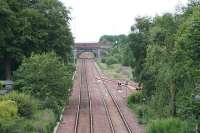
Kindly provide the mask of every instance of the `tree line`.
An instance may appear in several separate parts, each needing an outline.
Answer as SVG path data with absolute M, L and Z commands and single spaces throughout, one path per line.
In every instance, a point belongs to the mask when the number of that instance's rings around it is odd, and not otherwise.
M 12 71 L 16 69 L 19 65 L 24 57 L 29 57 L 33 53 L 41 53 L 53 51 L 62 58 L 65 62 L 69 62 L 71 60 L 72 56 L 73 39 L 71 31 L 69 26 L 70 18 L 70 12 L 60 1 L 56 0 L 1 0 L 0 3 L 0 63 L 0 67 L 1 79 L 11 79 Z
M 190 1 L 187 7 L 184 7 L 179 13 L 173 14 L 167 13 L 163 15 L 152 18 L 148 17 L 141 17 L 136 19 L 136 24 L 132 26 L 132 33 L 128 36 L 129 40 L 129 46 L 131 49 L 134 60 L 131 64 L 133 70 L 133 74 L 142 87 L 142 97 L 146 100 L 144 102 L 155 112 L 158 118 L 173 117 L 178 117 L 184 120 L 190 121 L 193 125 L 193 130 L 199 130 L 200 118 L 200 48 L 200 1 Z
M 174 13 L 167 13 L 153 17 L 136 17 L 134 26 L 131 26 L 131 33 L 126 37 L 127 39 L 123 43 L 119 43 L 121 48 L 116 49 L 115 47 L 104 57 L 108 60 L 113 55 L 109 56 L 110 54 L 114 53 L 114 58 L 121 54 L 121 63 L 130 65 L 133 70 L 133 76 L 142 89 L 141 93 L 132 95 L 132 98 L 129 98 L 129 102 L 146 106 L 140 106 L 139 113 L 143 118 L 145 112 L 147 117 L 151 117 L 147 121 L 155 119 L 159 119 L 173 117 L 177 117 L 188 122 L 190 131 L 186 132 L 199 132 L 200 118 L 200 0 L 190 0 L 187 6 L 182 7 Z M 99 40 L 105 39 L 114 43 L 115 36 L 104 36 Z M 168 123 L 174 120 L 167 120 Z
M 72 86 L 72 78 L 75 68 L 72 63 L 72 51 L 74 42 L 69 25 L 70 19 L 70 11 L 58 0 L 0 0 L 0 79 L 11 79 L 14 81 L 13 90 L 6 94 L 0 96 L 0 133 L 52 133 L 58 121 L 60 121 L 59 117 L 64 107 L 68 102 L 69 97 Z M 5 89 L 0 80 L 0 90 Z

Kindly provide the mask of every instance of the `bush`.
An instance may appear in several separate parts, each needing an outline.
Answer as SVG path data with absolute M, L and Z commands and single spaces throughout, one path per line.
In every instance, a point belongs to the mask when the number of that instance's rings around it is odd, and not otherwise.
M 118 59 L 112 56 L 111 56 L 107 58 L 106 59 L 106 64 L 108 65 L 117 64 L 118 63 Z
M 0 90 L 3 89 L 3 84 L 0 80 Z
M 68 97 L 69 93 L 69 88 L 72 87 L 72 82 L 71 78 L 74 70 L 74 67 L 70 65 L 66 66 L 61 60 L 59 57 L 57 57 L 55 53 L 49 53 L 45 54 L 32 54 L 32 56 L 23 60 L 22 64 L 17 70 L 14 74 L 15 83 L 15 89 L 16 89 L 22 92 L 28 93 L 42 100 L 43 101 L 47 98 L 52 98 L 56 100 L 55 102 L 60 106 L 63 106 Z
M 35 111 L 39 108 L 39 101 L 29 95 L 21 93 L 13 92 L 10 93 L 2 97 L 3 100 L 11 100 L 15 102 L 16 102 L 18 109 L 18 113 L 21 115 L 19 116 L 26 117 L 31 117 Z
M 142 102 L 142 93 L 140 92 L 135 92 L 131 94 L 128 98 L 128 104 L 137 104 Z
M 0 120 L 4 120 L 7 121 L 12 120 L 12 119 L 17 117 L 17 109 L 18 111 L 16 103 L 14 101 L 8 100 L 6 101 L 0 101 Z
M 38 132 L 44 133 L 48 133 L 52 132 L 53 127 L 55 126 L 56 120 L 54 113 L 50 110 L 46 109 L 46 110 L 36 112 L 34 116 L 34 120 L 32 124 L 34 128 Z
M 53 111 L 49 109 L 45 109 L 41 110 L 38 109 L 39 105 L 39 102 L 32 97 L 28 95 L 23 94 L 21 93 L 13 92 L 5 96 L 1 97 L 0 106 L 0 133 L 48 133 L 52 132 L 56 122 L 56 118 Z M 6 100 L 9 99 L 11 100 Z
M 17 119 L 18 119 L 18 115 L 17 115 L 18 110 L 17 106 L 15 102 L 10 100 L 3 100 L 5 101 L 0 101 L 0 133 L 11 133 L 10 131 L 15 124 Z
M 58 117 L 62 110 L 62 107 L 59 105 L 54 97 L 47 97 L 42 103 L 42 105 L 44 108 L 53 109 L 56 115 L 57 114 L 59 115 L 56 117 Z
M 1 128 L 0 126 L 0 132 L 3 133 L 49 133 L 53 131 L 53 127 L 55 126 L 55 117 L 53 111 L 47 109 L 45 110 L 39 110 L 35 112 L 32 119 L 14 119 L 12 123 L 10 121 L 9 125 L 5 126 L 5 125 Z
M 106 63 L 106 58 L 104 56 L 101 60 L 102 63 Z
M 180 120 L 176 118 L 166 118 L 168 119 L 155 120 L 150 122 L 147 126 L 146 133 L 188 133 L 187 123 Z

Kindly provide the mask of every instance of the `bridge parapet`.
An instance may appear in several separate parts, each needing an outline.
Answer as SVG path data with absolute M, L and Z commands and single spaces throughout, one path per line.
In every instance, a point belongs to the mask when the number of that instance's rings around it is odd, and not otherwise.
M 108 49 L 112 47 L 112 45 L 110 45 L 106 44 L 106 45 L 103 43 L 77 43 L 75 44 L 74 55 L 75 57 L 79 57 L 80 54 L 84 52 L 90 52 L 94 53 L 94 54 L 96 58 L 100 58 L 101 57 L 104 52 L 105 54 L 105 50 L 110 50 Z

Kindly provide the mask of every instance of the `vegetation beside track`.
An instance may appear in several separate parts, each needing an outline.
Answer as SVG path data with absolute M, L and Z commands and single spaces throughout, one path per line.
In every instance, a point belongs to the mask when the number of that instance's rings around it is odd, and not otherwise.
M 124 66 L 120 64 L 113 64 L 109 65 L 105 63 L 103 63 L 99 60 L 98 59 L 97 63 L 99 67 L 100 67 L 104 74 L 114 79 L 121 79 L 132 80 L 132 71 L 130 67 Z
M 14 80 L 14 88 L 13 92 L 4 95 L 0 95 L 0 133 L 52 133 L 62 109 L 67 101 L 69 96 L 69 90 L 72 86 L 72 75 L 75 67 L 71 64 L 73 57 L 72 50 L 74 42 L 71 31 L 69 27 L 70 17 L 70 11 L 58 0 L 0 0 L 0 45 L 0 79 L 5 80 Z M 0 82 L 0 89 L 2 88 L 2 84 Z
M 74 44 L 72 34 L 69 25 L 71 19 L 70 16 L 70 11 L 58 0 L 1 0 L 0 3 L 0 17 L 1 15 L 0 28 L 0 79 L 6 79 L 8 80 L 12 78 L 12 72 L 16 70 L 19 66 L 24 57 L 30 57 L 32 52 L 37 53 L 49 52 L 53 51 L 59 56 L 67 63 L 72 59 L 72 49 Z
M 0 121 L 0 132 L 3 133 L 28 133 L 26 132 L 36 133 L 40 132 L 47 133 L 51 133 L 58 119 L 61 112 L 68 100 L 69 96 L 69 90 L 72 86 L 72 76 L 75 68 L 71 65 L 67 65 L 62 62 L 62 59 L 52 52 L 53 53 L 39 54 L 34 54 L 29 58 L 25 58 L 20 66 L 14 74 L 14 78 L 15 82 L 14 91 L 10 93 L 0 97 L 0 106 L 2 106 L 0 109 L 1 114 Z
M 106 55 L 102 61 L 106 63 L 110 60 L 119 63 L 124 64 L 124 62 L 129 62 L 127 64 L 132 67 L 134 79 L 139 83 L 142 89 L 139 103 L 129 99 L 136 99 L 134 98 L 129 98 L 128 100 L 129 106 L 133 108 L 137 113 L 141 123 L 147 123 L 147 132 L 153 131 L 157 133 L 163 133 L 164 130 L 174 133 L 178 132 L 185 133 L 183 132 L 191 133 L 200 132 L 200 72 L 199 54 L 200 52 L 199 46 L 200 42 L 199 40 L 200 32 L 200 2 L 197 0 L 189 0 L 188 5 L 180 8 L 180 10 L 173 14 L 167 13 L 159 16 L 151 17 L 146 16 L 136 18 L 136 23 L 131 28 L 131 33 L 129 34 L 125 43 L 116 43 L 120 41 L 113 41 L 114 48 Z M 116 36 L 102 36 L 106 39 L 111 41 L 115 40 Z M 173 125 L 174 122 L 182 128 L 176 129 Z M 121 58 L 120 60 L 111 58 L 112 57 L 118 57 L 119 53 Z M 183 130 L 185 127 L 182 121 L 187 125 L 188 131 Z M 129 97 L 136 97 L 137 93 Z M 126 59 L 123 55 L 128 55 Z M 128 49 L 123 51 L 121 48 Z M 159 128 L 163 128 L 160 131 Z
M 165 130 L 169 125 L 167 132 L 172 128 L 174 128 L 172 124 L 168 124 L 168 118 L 181 119 L 174 122 L 185 121 L 189 128 L 187 132 L 191 133 L 200 131 L 200 98 L 199 85 L 200 81 L 199 66 L 199 41 L 198 37 L 200 34 L 200 3 L 196 1 L 190 1 L 189 5 L 183 9 L 181 14 L 169 14 L 169 13 L 153 18 L 144 17 L 136 19 L 137 23 L 133 27 L 132 32 L 129 36 L 129 45 L 131 49 L 134 60 L 132 62 L 133 74 L 137 81 L 141 84 L 142 90 L 142 96 L 140 102 L 133 106 L 132 107 L 136 110 L 141 107 L 143 111 L 144 120 L 147 124 L 147 131 L 152 131 L 148 128 L 159 128 L 159 126 L 152 126 L 152 124 L 156 124 L 152 120 L 155 120 L 157 125 L 158 125 L 160 121 L 160 126 L 162 126 L 166 118 Z M 184 125 L 182 128 L 176 130 L 183 132 Z M 135 104 L 133 100 L 131 104 Z M 158 133 L 162 133 L 161 129 Z M 164 119 L 161 121 L 158 119 Z

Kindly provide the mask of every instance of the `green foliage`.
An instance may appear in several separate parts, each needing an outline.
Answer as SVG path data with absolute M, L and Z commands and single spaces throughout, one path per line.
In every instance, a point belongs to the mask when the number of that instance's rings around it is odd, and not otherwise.
M 39 101 L 34 98 L 31 96 L 26 94 L 14 92 L 12 92 L 2 97 L 3 100 L 9 100 L 13 101 L 17 104 L 18 110 L 19 115 L 23 117 L 28 117 L 30 118 L 34 113 L 34 111 L 35 113 L 37 109 L 38 111 L 39 105 Z
M 157 119 L 159 117 L 151 107 L 146 105 L 144 102 L 142 104 L 141 101 L 139 103 L 135 103 L 130 100 L 128 101 L 128 105 L 134 112 L 135 113 L 136 113 L 138 120 L 139 123 L 141 124 L 145 124 L 152 120 Z
M 39 111 L 35 112 L 35 113 L 32 119 L 28 118 L 30 119 L 17 118 L 19 119 L 13 118 L 11 119 L 13 120 L 7 121 L 0 121 L 0 129 L 1 133 L 38 133 L 40 132 L 45 133 L 49 133 L 53 131 L 53 128 L 55 125 L 56 120 L 54 114 L 51 110 L 42 110 L 44 111 Z
M 52 132 L 53 128 L 55 125 L 56 119 L 54 113 L 50 110 L 46 109 L 48 110 L 39 111 L 35 113 L 32 121 L 29 121 L 32 123 L 30 123 L 33 128 L 34 128 L 34 131 L 39 132 L 45 133 L 49 133 Z
M 99 42 L 111 42 L 113 45 L 113 47 L 119 47 L 125 45 L 127 41 L 127 36 L 122 34 L 123 35 L 102 35 L 104 36 L 100 37 Z
M 0 90 L 3 89 L 3 84 L 0 80 Z
M 57 99 L 54 97 L 46 97 L 44 101 L 42 103 L 43 108 L 53 109 L 55 113 L 56 115 L 57 113 L 58 118 L 61 111 L 63 108 L 63 103 L 61 104 L 59 104 Z
M 118 59 L 112 56 L 110 57 L 105 58 L 105 63 L 108 65 L 117 64 L 118 63 Z
M 32 52 L 39 53 L 53 51 L 57 53 L 64 61 L 69 62 L 72 58 L 72 52 L 73 38 L 69 26 L 70 17 L 69 16 L 70 13 L 65 7 L 59 0 L 36 0 L 32 1 L 16 0 L 0 0 L 0 14 L 1 18 L 0 27 L 0 43 L 1 41 L 0 50 L 0 54 L 1 52 L 0 58 L 3 62 L 2 63 L 6 70 L 6 78 L 10 78 L 10 74 L 11 74 L 10 70 L 14 66 L 21 62 L 24 56 L 29 57 Z
M 133 25 L 131 28 L 132 31 L 138 31 L 142 33 L 144 33 L 148 32 L 151 25 L 150 18 L 148 17 L 138 17 L 135 19 L 136 23 L 134 27 Z
M 0 132 L 3 133 L 28 133 L 26 132 L 36 133 L 41 132 L 48 133 L 52 132 L 54 125 L 55 127 L 56 118 L 53 111 L 49 109 L 43 109 L 41 110 L 39 101 L 32 97 L 28 95 L 21 93 L 16 92 L 12 92 L 2 97 L 1 96 L 0 107 Z
M 113 50 L 108 54 L 102 58 L 101 62 L 104 63 L 106 63 L 108 65 L 116 64 L 120 64 L 121 63 L 123 59 L 122 60 L 122 55 L 120 55 L 119 50 L 118 52 L 117 48 L 113 48 L 115 49 L 111 49 Z
M 16 103 L 14 101 L 8 100 L 6 101 L 5 99 L 4 101 L 0 101 L 0 119 L 1 123 L 3 121 L 11 121 L 12 119 L 17 117 L 18 108 L 17 107 Z
M 68 90 L 72 85 L 71 77 L 74 70 L 73 66 L 69 64 L 72 59 L 73 37 L 70 28 L 69 29 L 70 14 L 69 10 L 58 0 L 0 0 L 0 43 L 0 68 L 1 78 L 11 79 L 11 71 L 18 69 L 15 74 L 14 81 L 16 78 L 16 84 L 15 89 L 20 92 L 12 92 L 0 97 L 0 133 L 35 133 L 42 132 L 47 133 L 52 132 L 52 129 L 55 124 L 55 118 L 54 111 L 58 115 L 68 97 Z M 31 55 L 31 53 L 41 54 L 41 55 Z M 5 103 L 12 101 L 16 104 Z M 43 54 L 49 52 L 54 52 L 56 53 Z M 2 87 L 0 83 L 0 90 Z M 19 69 L 18 67 L 22 63 Z M 52 108 L 54 112 L 50 110 Z M 23 62 L 21 61 L 25 58 Z M 23 92 L 25 93 L 18 93 Z
M 129 97 L 128 95 L 128 104 L 137 104 L 142 103 L 143 97 L 141 92 L 134 92 L 136 93 L 132 93 Z
M 199 90 L 200 78 L 200 60 L 199 62 L 200 54 L 200 42 L 199 38 L 200 32 L 200 8 L 198 7 L 194 7 L 190 15 L 188 15 L 186 21 L 181 25 L 179 30 L 177 34 L 178 34 L 178 37 L 176 43 L 176 49 L 175 53 L 178 59 L 177 58 L 178 73 L 180 75 L 179 79 L 181 82 L 180 86 L 182 87 L 182 92 L 178 93 L 179 97 L 178 98 L 179 106 L 178 110 L 180 114 L 180 116 L 195 120 L 199 124 L 200 117 L 200 113 L 199 108 L 200 110 L 200 100 L 198 100 L 198 98 L 200 94 Z M 188 114 L 193 114 L 192 116 Z
M 4 101 L 0 101 L 0 132 L 2 133 L 6 133 L 10 132 L 10 131 L 14 126 L 18 118 L 18 110 L 17 105 L 14 101 L 8 100 L 6 101 L 5 99 Z
M 199 62 L 200 54 L 200 42 L 199 38 L 200 32 L 200 9 L 199 2 L 191 0 L 187 7 L 183 10 L 182 14 L 171 14 L 167 13 L 153 18 L 151 20 L 145 17 L 143 18 L 136 19 L 136 24 L 132 28 L 132 32 L 129 36 L 129 45 L 134 59 L 131 64 L 133 71 L 134 69 L 133 75 L 140 83 L 142 87 L 142 91 L 143 95 L 147 100 L 146 104 L 147 108 L 147 116 L 149 112 L 154 112 L 156 117 L 160 118 L 173 117 L 175 116 L 185 120 L 191 122 L 193 126 L 199 127 L 200 113 L 200 101 L 198 98 L 200 94 L 199 90 L 200 82 L 200 60 Z
M 138 122 L 141 124 L 145 124 L 152 120 L 157 118 L 158 116 L 159 118 L 158 114 L 155 114 L 155 112 L 152 108 L 151 106 L 147 106 L 146 103 L 147 103 L 146 98 L 145 100 L 142 92 L 136 92 L 132 94 L 127 98 L 127 100 L 128 106 L 135 112 L 138 118 Z
M 168 119 L 155 120 L 150 122 L 147 126 L 146 133 L 188 133 L 188 128 L 187 123 L 183 121 L 176 118 L 166 118 Z
M 128 43 L 127 45 L 128 37 L 125 35 L 118 35 L 114 36 L 110 35 L 105 35 L 101 37 L 99 41 L 104 43 L 105 42 L 109 42 L 113 45 L 109 52 L 103 57 L 102 62 L 103 63 L 105 63 L 109 65 L 116 64 L 122 64 L 126 65 L 126 66 L 130 64 L 130 60 L 129 60 L 128 56 L 131 52 L 128 49 Z
M 142 79 L 143 77 L 142 72 L 143 74 L 143 68 L 144 60 L 146 56 L 147 39 L 145 35 L 142 33 L 131 33 L 129 36 L 129 45 L 132 52 L 133 57 L 134 55 L 135 62 L 131 62 L 133 63 L 130 65 L 134 66 L 134 75 L 137 79 L 138 81 Z
M 131 63 L 135 62 L 135 58 L 133 57 L 130 47 L 129 49 L 129 45 L 127 46 L 126 47 L 123 52 L 122 59 L 122 64 L 125 66 L 131 66 Z
M 72 81 L 71 79 L 74 69 L 71 65 L 66 66 L 63 62 L 62 63 L 59 57 L 57 57 L 55 53 L 48 53 L 46 54 L 34 54 L 29 58 L 24 59 L 21 66 L 19 68 L 14 74 L 15 82 L 16 83 L 15 88 L 20 91 L 26 93 L 30 94 L 44 101 L 46 107 L 47 105 L 51 103 L 48 101 L 53 101 L 53 106 L 58 107 L 62 107 L 65 103 L 68 97 L 69 93 L 69 89 L 72 85 Z M 61 110 L 58 108 L 52 108 L 55 110 Z

